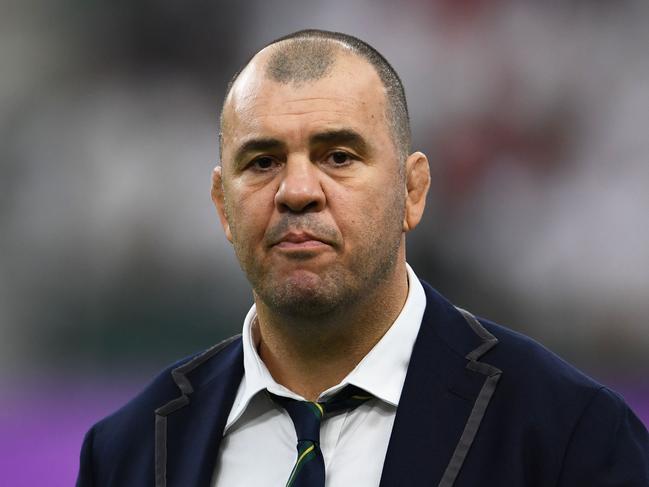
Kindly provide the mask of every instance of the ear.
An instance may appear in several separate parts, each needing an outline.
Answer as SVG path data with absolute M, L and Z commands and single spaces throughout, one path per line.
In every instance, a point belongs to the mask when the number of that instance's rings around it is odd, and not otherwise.
M 211 196 L 227 239 L 232 243 L 232 237 L 225 207 L 225 201 L 222 177 L 222 166 L 216 166 L 213 170 L 212 175 Z
M 426 198 L 430 185 L 430 170 L 427 157 L 422 152 L 414 152 L 405 161 L 406 205 L 403 226 L 403 231 L 408 232 L 416 227 L 421 219 L 425 208 Z

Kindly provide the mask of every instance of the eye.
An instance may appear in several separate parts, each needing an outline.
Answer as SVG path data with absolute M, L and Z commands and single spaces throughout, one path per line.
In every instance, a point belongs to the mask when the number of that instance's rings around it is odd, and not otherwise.
M 333 166 L 338 166 L 338 167 L 350 165 L 353 160 L 352 156 L 346 152 L 342 151 L 335 151 L 330 153 L 326 159 L 327 162 Z
M 261 156 L 251 161 L 250 166 L 253 169 L 259 171 L 266 171 L 270 170 L 275 166 L 276 162 L 272 157 L 266 156 Z

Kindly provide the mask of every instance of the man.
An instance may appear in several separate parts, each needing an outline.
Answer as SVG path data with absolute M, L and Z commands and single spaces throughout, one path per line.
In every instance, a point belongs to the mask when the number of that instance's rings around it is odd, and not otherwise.
M 169 368 L 126 406 L 91 429 L 83 442 L 79 486 L 252 486 L 540 486 L 649 486 L 649 434 L 619 396 L 588 378 L 529 339 L 453 306 L 415 275 L 405 261 L 405 235 L 421 220 L 430 179 L 426 155 L 409 151 L 410 133 L 404 90 L 396 73 L 377 51 L 352 36 L 321 31 L 301 31 L 274 42 L 257 53 L 230 84 L 222 112 L 221 165 L 214 170 L 212 194 L 223 228 L 253 289 L 255 304 L 244 321 L 243 333 Z

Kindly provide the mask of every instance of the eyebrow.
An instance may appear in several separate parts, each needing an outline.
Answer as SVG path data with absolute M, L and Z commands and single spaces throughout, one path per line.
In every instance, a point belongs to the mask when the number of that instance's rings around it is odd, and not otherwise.
M 365 156 L 369 151 L 369 147 L 364 137 L 357 132 L 351 129 L 336 129 L 317 133 L 311 136 L 309 140 L 311 146 L 320 145 L 346 145 L 356 150 Z
M 236 151 L 234 155 L 234 161 L 236 166 L 240 166 L 239 165 L 246 154 L 252 152 L 261 152 L 274 151 L 285 148 L 285 144 L 278 139 L 272 138 L 254 138 L 243 143 Z

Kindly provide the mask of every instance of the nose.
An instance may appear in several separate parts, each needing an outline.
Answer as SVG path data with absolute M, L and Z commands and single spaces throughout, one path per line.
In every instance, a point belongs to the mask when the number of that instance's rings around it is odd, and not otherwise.
M 325 207 L 326 198 L 321 183 L 321 175 L 319 170 L 307 157 L 293 157 L 288 160 L 284 168 L 281 181 L 275 197 L 275 205 L 281 211 L 289 211 L 294 213 L 313 212 L 321 211 Z

